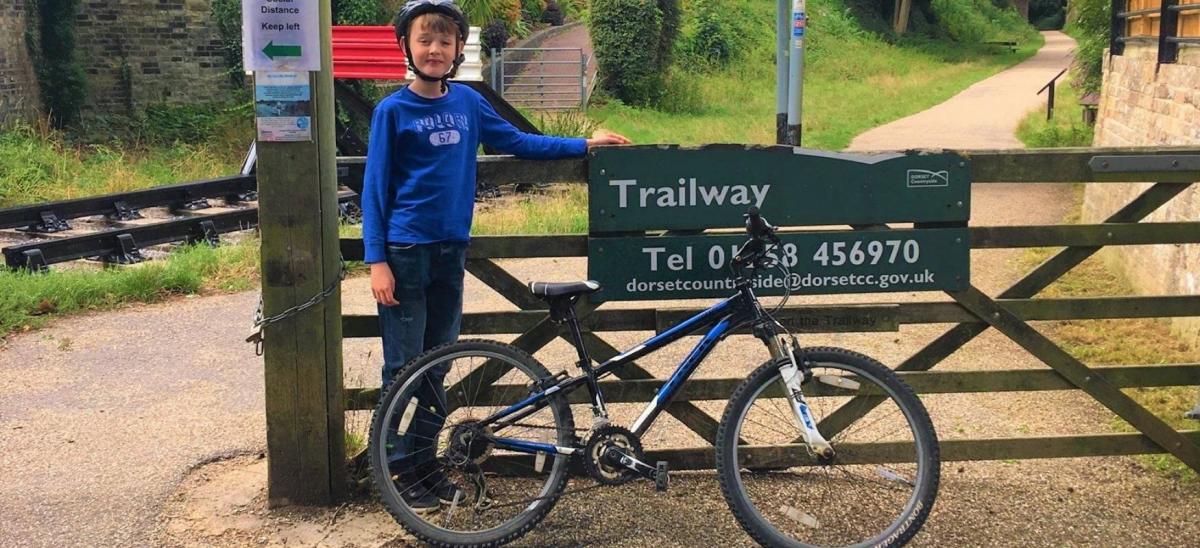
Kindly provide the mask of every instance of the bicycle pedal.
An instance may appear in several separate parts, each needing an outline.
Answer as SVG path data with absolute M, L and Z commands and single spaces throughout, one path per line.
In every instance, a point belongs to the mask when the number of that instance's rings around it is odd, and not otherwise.
M 669 480 L 668 465 L 667 461 L 657 461 L 656 465 L 655 480 L 655 485 L 656 491 L 663 492 L 667 491 L 669 484 Z

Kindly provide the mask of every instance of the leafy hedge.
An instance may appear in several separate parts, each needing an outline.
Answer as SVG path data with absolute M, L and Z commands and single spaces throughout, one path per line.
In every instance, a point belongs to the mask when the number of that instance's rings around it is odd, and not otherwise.
M 1111 3 L 1107 0 L 1074 0 L 1071 4 L 1065 31 L 1077 41 L 1072 68 L 1072 80 L 1076 86 L 1087 92 L 1098 92 L 1101 86 L 1103 63 L 1103 52 L 1108 47 L 1111 16 Z
M 616 97 L 629 104 L 643 105 L 652 103 L 661 83 L 660 55 L 658 48 L 652 46 L 657 44 L 662 31 L 662 13 L 655 0 L 593 0 L 588 24 L 599 69 L 602 86 Z

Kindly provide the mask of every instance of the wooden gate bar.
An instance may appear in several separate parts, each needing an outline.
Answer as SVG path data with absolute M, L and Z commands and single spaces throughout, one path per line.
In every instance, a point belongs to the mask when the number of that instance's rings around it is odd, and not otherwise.
M 1060 373 L 1073 384 L 1081 389 L 1178 458 L 1194 470 L 1200 473 L 1200 447 L 1186 439 L 1159 418 L 1120 391 L 1096 371 L 1089 368 L 1034 329 L 972 286 L 968 290 L 956 293 L 954 297 L 979 317 Z
M 548 308 L 547 303 L 533 295 L 524 284 L 490 259 L 467 259 L 466 264 L 467 271 L 521 309 L 526 311 L 531 310 L 543 311 Z
M 959 439 L 939 440 L 940 461 L 951 462 L 1018 459 L 1120 456 L 1163 453 L 1163 449 L 1145 435 L 1134 433 L 1077 435 L 1021 438 Z M 739 448 L 739 457 L 764 468 L 811 465 L 813 461 L 801 444 L 775 446 L 752 446 Z M 709 470 L 716 467 L 713 448 L 697 447 L 691 448 L 652 450 L 646 452 L 647 461 L 665 460 L 671 463 L 671 470 Z M 911 452 L 911 444 L 897 443 L 841 444 L 849 460 L 843 463 L 877 464 L 898 462 L 896 456 Z M 524 455 L 498 455 L 489 459 L 485 466 L 486 471 L 498 473 L 522 474 L 533 468 L 533 457 Z M 1200 442 L 1200 431 L 1183 431 L 1181 437 L 1192 442 Z
M 956 323 L 984 326 L 983 322 L 955 301 L 842 306 L 808 305 L 788 305 L 774 316 L 795 333 L 889 332 L 904 324 Z M 1188 317 L 1200 315 L 1200 295 L 1177 296 L 1113 297 L 1095 297 L 1056 299 L 995 299 L 1024 321 L 1078 320 Z M 649 331 L 662 332 L 678 321 L 703 309 L 629 309 L 598 310 L 581 320 L 581 329 L 594 332 L 629 331 Z M 543 309 L 517 311 L 464 313 L 462 334 L 469 335 L 519 334 L 533 328 L 548 315 Z M 376 315 L 346 315 L 342 317 L 344 337 L 349 338 L 371 338 L 380 336 Z M 875 323 L 863 322 L 853 325 L 810 325 L 811 318 L 827 316 L 837 322 L 852 317 L 854 309 L 883 310 L 894 307 L 894 314 Z
M 1012 369 L 995 371 L 975 371 L 903 372 L 898 375 L 919 394 L 950 394 L 1076 390 L 1077 388 L 1053 370 Z M 1092 368 L 1117 388 L 1130 388 L 1180 386 L 1192 384 L 1200 377 L 1200 364 L 1107 366 Z M 665 382 L 660 379 L 640 380 L 606 380 L 598 382 L 608 403 L 643 403 L 651 400 Z M 745 378 L 693 379 L 683 385 L 676 397 L 678 401 L 726 401 Z M 346 391 L 346 410 L 370 410 L 379 402 L 379 388 L 353 388 Z M 590 403 L 585 391 L 575 391 L 568 396 L 571 404 Z M 489 399 L 489 405 L 510 405 L 519 401 L 516 395 L 503 399 Z M 493 385 L 499 393 L 512 394 L 508 385 Z
M 1131 245 L 1189 243 L 1200 243 L 1200 224 L 1193 222 L 1165 222 L 1161 223 L 1124 223 L 1077 225 L 1017 226 L 971 227 L 971 249 L 1040 247 Z

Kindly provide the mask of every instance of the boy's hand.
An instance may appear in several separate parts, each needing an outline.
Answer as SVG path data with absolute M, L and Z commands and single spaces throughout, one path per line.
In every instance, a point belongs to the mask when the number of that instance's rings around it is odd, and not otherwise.
M 370 277 L 372 294 L 377 302 L 385 306 L 394 306 L 400 303 L 394 298 L 395 282 L 392 272 L 386 262 L 374 263 L 370 265 Z
M 630 140 L 622 135 L 618 134 L 602 129 L 598 129 L 593 134 L 592 138 L 586 140 L 588 148 L 603 145 L 620 145 L 631 144 Z

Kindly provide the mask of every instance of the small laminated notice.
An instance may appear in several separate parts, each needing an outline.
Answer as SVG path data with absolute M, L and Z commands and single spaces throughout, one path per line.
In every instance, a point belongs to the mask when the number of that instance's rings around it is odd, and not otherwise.
M 535 459 L 535 464 L 534 468 L 536 473 L 542 473 L 544 469 L 545 465 L 546 457 L 546 453 L 542 452 L 537 452 Z
M 788 506 L 784 506 L 779 509 L 785 516 L 803 525 L 817 530 L 820 526 L 818 520 L 814 517 L 793 507 Z

